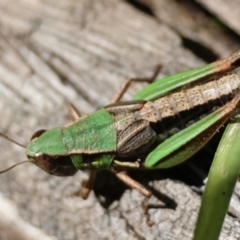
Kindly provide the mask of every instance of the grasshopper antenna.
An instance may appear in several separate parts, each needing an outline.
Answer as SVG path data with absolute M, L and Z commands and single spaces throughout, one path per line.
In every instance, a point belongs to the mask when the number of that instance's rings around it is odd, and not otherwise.
M 23 148 L 26 148 L 26 146 L 16 141 L 4 134 L 0 132 L 0 136 L 17 145 Z M 30 160 L 26 160 L 19 163 L 15 164 L 8 168 L 4 170 L 0 171 L 0 174 L 4 173 L 8 171 L 21 164 L 28 162 L 33 162 L 33 159 L 28 159 Z
M 4 134 L 0 132 L 0 136 L 1 136 L 11 142 L 23 148 L 26 148 L 26 146 L 16 141 Z
M 0 171 L 0 174 L 4 173 L 11 170 L 12 169 L 17 166 L 27 162 L 33 162 L 33 159 L 28 159 L 30 160 L 26 160 L 19 163 L 15 164 L 8 168 L 4 170 Z

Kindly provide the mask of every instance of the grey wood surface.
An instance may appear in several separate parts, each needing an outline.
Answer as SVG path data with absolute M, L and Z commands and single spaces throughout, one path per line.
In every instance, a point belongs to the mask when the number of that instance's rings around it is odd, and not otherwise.
M 161 64 L 162 68 L 159 78 L 171 74 L 199 66 L 206 63 L 183 45 L 183 38 L 194 36 L 194 41 L 204 45 L 219 57 L 228 54 L 239 47 L 239 42 L 220 29 L 216 29 L 214 34 L 207 23 L 199 27 L 194 18 L 184 5 L 178 6 L 175 13 L 169 11 L 175 9 L 162 1 L 140 1 L 144 6 L 152 10 L 152 14 L 147 14 L 128 2 L 118 0 L 84 1 L 64 0 L 58 1 L 0 0 L 0 112 L 1 116 L 0 131 L 27 145 L 32 135 L 36 130 L 61 126 L 71 121 L 68 113 L 67 102 L 73 102 L 84 115 L 107 104 L 125 79 L 131 77 L 146 77 L 151 75 L 156 65 Z M 142 196 L 134 190 L 126 189 L 115 179 L 104 172 L 98 177 L 95 192 L 85 201 L 78 197 L 73 197 L 72 193 L 80 189 L 81 182 L 89 174 L 79 171 L 74 177 L 62 178 L 51 176 L 30 164 L 26 164 L 0 176 L 0 239 L 150 239 L 191 239 L 201 198 L 189 185 L 176 180 L 173 173 L 157 171 L 158 178 L 143 174 L 136 174 L 140 181 L 150 186 L 155 194 L 150 203 L 162 206 L 150 210 L 150 215 L 155 224 L 152 228 L 147 226 L 145 216 L 141 208 Z M 3 169 L 26 158 L 23 149 L 0 138 L 0 169 Z M 239 219 L 227 215 L 221 239 L 237 239 Z M 144 86 L 135 84 L 126 94 L 124 99 L 129 100 L 134 92 Z M 186 24 L 183 33 L 178 29 L 182 22 Z M 191 168 L 187 164 L 180 169 L 187 172 Z M 216 36 L 222 39 L 221 43 L 213 41 Z M 160 11 L 165 11 L 165 18 Z M 174 19 L 171 23 L 166 19 Z M 178 2 L 172 1 L 172 6 Z M 191 29 L 187 23 L 191 24 Z

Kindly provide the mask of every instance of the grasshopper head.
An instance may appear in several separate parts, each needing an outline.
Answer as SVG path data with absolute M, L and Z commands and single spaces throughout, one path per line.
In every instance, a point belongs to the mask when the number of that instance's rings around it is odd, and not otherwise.
M 32 137 L 30 143 L 26 146 L 17 142 L 13 139 L 0 132 L 0 136 L 13 143 L 23 148 L 26 148 L 26 153 L 28 160 L 18 163 L 0 172 L 0 174 L 6 172 L 19 165 L 26 162 L 32 162 L 43 170 L 50 174 L 58 176 L 70 176 L 76 173 L 77 170 L 75 166 L 74 166 L 70 157 L 67 153 L 64 145 L 61 139 L 61 129 L 53 129 L 48 131 L 44 130 L 40 130 L 35 133 Z
M 48 146 L 55 140 L 48 137 L 51 136 L 51 131 L 41 130 L 40 130 L 33 134 L 33 135 L 29 144 L 27 145 L 26 150 L 26 154 L 29 160 L 43 170 L 52 175 L 61 176 L 70 176 L 76 173 L 77 169 L 76 168 L 73 164 L 70 157 L 67 155 L 58 155 L 56 151 L 51 155 L 48 153 L 51 149 L 52 148 Z M 54 142 L 52 145 L 55 146 Z M 48 141 L 45 140 L 48 139 Z

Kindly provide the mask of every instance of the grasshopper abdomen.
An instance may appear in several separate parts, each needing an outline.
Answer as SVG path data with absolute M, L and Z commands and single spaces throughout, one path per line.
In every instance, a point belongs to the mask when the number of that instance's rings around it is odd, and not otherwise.
M 194 86 L 195 87 L 186 88 L 182 90 L 146 103 L 140 111 L 141 118 L 149 121 L 158 134 L 163 134 L 166 138 L 172 135 L 177 131 L 179 131 L 185 128 L 224 105 L 233 99 L 236 95 L 240 94 L 240 70 L 238 69 L 233 71 L 205 83 Z

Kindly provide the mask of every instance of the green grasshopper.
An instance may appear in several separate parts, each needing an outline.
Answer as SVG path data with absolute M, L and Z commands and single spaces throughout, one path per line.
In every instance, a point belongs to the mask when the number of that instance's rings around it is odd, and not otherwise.
M 234 115 L 240 104 L 240 69 L 238 68 L 240 60 L 240 51 L 236 51 L 226 58 L 198 68 L 173 75 L 152 83 L 135 95 L 132 102 L 118 102 L 132 81 L 138 81 L 134 79 L 130 79 L 116 96 L 113 103 L 82 118 L 74 108 L 75 121 L 65 126 L 48 130 L 41 130 L 35 133 L 26 148 L 26 153 L 28 160 L 50 174 L 58 176 L 71 176 L 79 170 L 91 170 L 90 178 L 84 185 L 83 199 L 87 197 L 92 188 L 97 170 L 108 169 L 114 172 L 118 178 L 147 197 L 151 197 L 151 191 L 144 186 L 129 177 L 125 171 L 131 168 L 140 169 L 159 169 L 171 167 L 181 163 L 186 160 L 202 148 L 223 125 Z M 17 144 L 17 142 L 2 134 L 0 135 Z M 155 78 L 156 74 L 147 81 L 151 82 Z M 2 171 L 7 171 L 12 168 Z
M 240 50 L 226 58 L 202 67 L 164 78 L 151 84 L 135 95 L 133 102 L 122 103 L 118 102 L 132 81 L 129 80 L 115 98 L 112 104 L 84 117 L 80 118 L 78 112 L 73 108 L 75 121 L 67 126 L 46 131 L 41 130 L 35 133 L 26 148 L 27 162 L 32 162 L 50 174 L 60 176 L 69 176 L 74 174 L 78 169 L 91 171 L 90 177 L 83 187 L 83 199 L 87 197 L 93 186 L 96 170 L 107 168 L 116 173 L 116 176 L 145 196 L 150 197 L 151 193 L 148 189 L 132 179 L 127 175 L 126 170 L 130 168 L 145 169 L 166 168 L 179 164 L 187 159 L 204 146 L 225 122 L 229 120 L 239 108 L 239 67 Z M 207 239 L 201 235 L 205 231 L 209 236 L 209 231 L 196 230 L 200 239 Z M 25 148 L 26 147 L 2 134 L 5 138 Z M 200 218 L 199 226 L 204 226 L 205 219 Z M 17 164 L 2 172 L 8 171 Z

